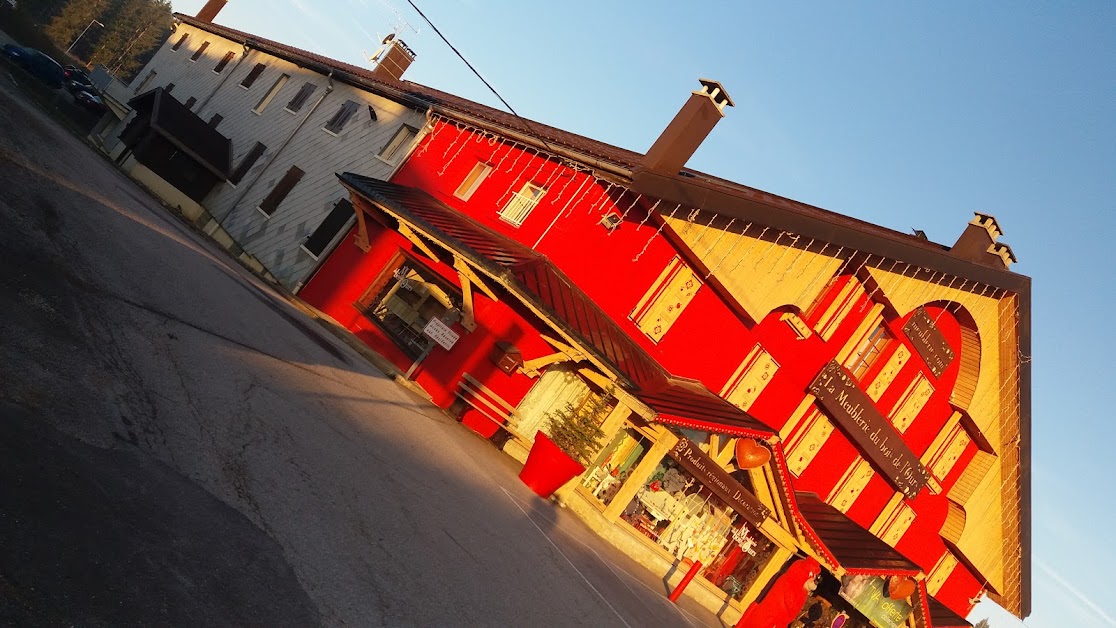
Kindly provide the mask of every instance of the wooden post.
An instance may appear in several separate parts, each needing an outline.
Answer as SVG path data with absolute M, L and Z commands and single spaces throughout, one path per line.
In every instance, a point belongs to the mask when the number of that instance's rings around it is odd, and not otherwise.
M 632 471 L 611 502 L 605 509 L 602 515 L 607 521 L 616 521 L 625 508 L 635 496 L 637 492 L 651 475 L 670 449 L 677 443 L 677 437 L 670 433 L 664 431 L 657 442 L 655 442 L 641 461 Z

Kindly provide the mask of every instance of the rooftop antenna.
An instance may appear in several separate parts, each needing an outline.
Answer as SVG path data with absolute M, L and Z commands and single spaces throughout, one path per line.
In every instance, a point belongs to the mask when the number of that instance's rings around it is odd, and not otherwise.
M 381 0 L 381 3 L 387 8 L 394 13 L 397 19 L 396 25 L 391 29 L 387 35 L 381 37 L 380 33 L 376 32 L 376 38 L 381 40 L 381 44 L 371 56 L 364 50 L 364 55 L 370 63 L 377 64 L 380 62 L 387 51 L 391 42 L 402 35 L 405 31 L 409 30 L 418 35 L 420 31 L 409 23 L 403 14 L 390 3 L 386 0 Z

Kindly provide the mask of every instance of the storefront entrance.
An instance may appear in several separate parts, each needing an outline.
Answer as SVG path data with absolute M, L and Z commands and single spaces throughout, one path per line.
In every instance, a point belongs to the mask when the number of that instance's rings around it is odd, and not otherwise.
M 448 327 L 460 319 L 461 296 L 457 288 L 440 278 L 431 270 L 400 252 L 363 295 L 356 305 L 366 318 L 375 323 L 412 359 L 419 360 L 429 352 L 435 342 L 422 331 L 432 318 L 438 318 Z

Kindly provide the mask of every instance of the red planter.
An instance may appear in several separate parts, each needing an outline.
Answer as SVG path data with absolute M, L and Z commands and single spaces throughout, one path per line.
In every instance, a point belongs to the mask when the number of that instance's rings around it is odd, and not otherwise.
M 584 472 L 586 468 L 570 457 L 556 445 L 540 430 L 535 437 L 534 443 L 519 477 L 531 490 L 541 497 L 546 498 L 570 480 Z

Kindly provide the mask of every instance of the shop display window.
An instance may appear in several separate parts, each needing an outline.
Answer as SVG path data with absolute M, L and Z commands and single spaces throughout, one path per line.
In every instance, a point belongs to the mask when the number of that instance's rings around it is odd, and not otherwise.
M 422 332 L 430 319 L 437 318 L 448 326 L 460 319 L 461 296 L 454 287 L 443 281 L 432 271 L 406 256 L 400 255 L 390 264 L 355 306 L 368 318 L 375 323 L 389 335 L 409 357 L 418 359 L 432 348 L 434 341 Z
M 774 544 L 754 528 L 675 461 L 668 458 L 663 460 L 624 510 L 621 519 L 652 540 L 676 558 L 700 561 L 704 567 L 701 576 L 736 599 L 741 599 L 755 581 L 760 571 L 770 559 L 775 549 Z M 752 488 L 745 472 L 739 472 L 735 477 L 747 488 Z
M 605 506 L 611 504 L 616 494 L 628 478 L 631 472 L 643 458 L 652 445 L 649 439 L 634 429 L 627 427 L 619 432 L 601 452 L 590 467 L 591 471 L 585 474 L 582 486 Z

